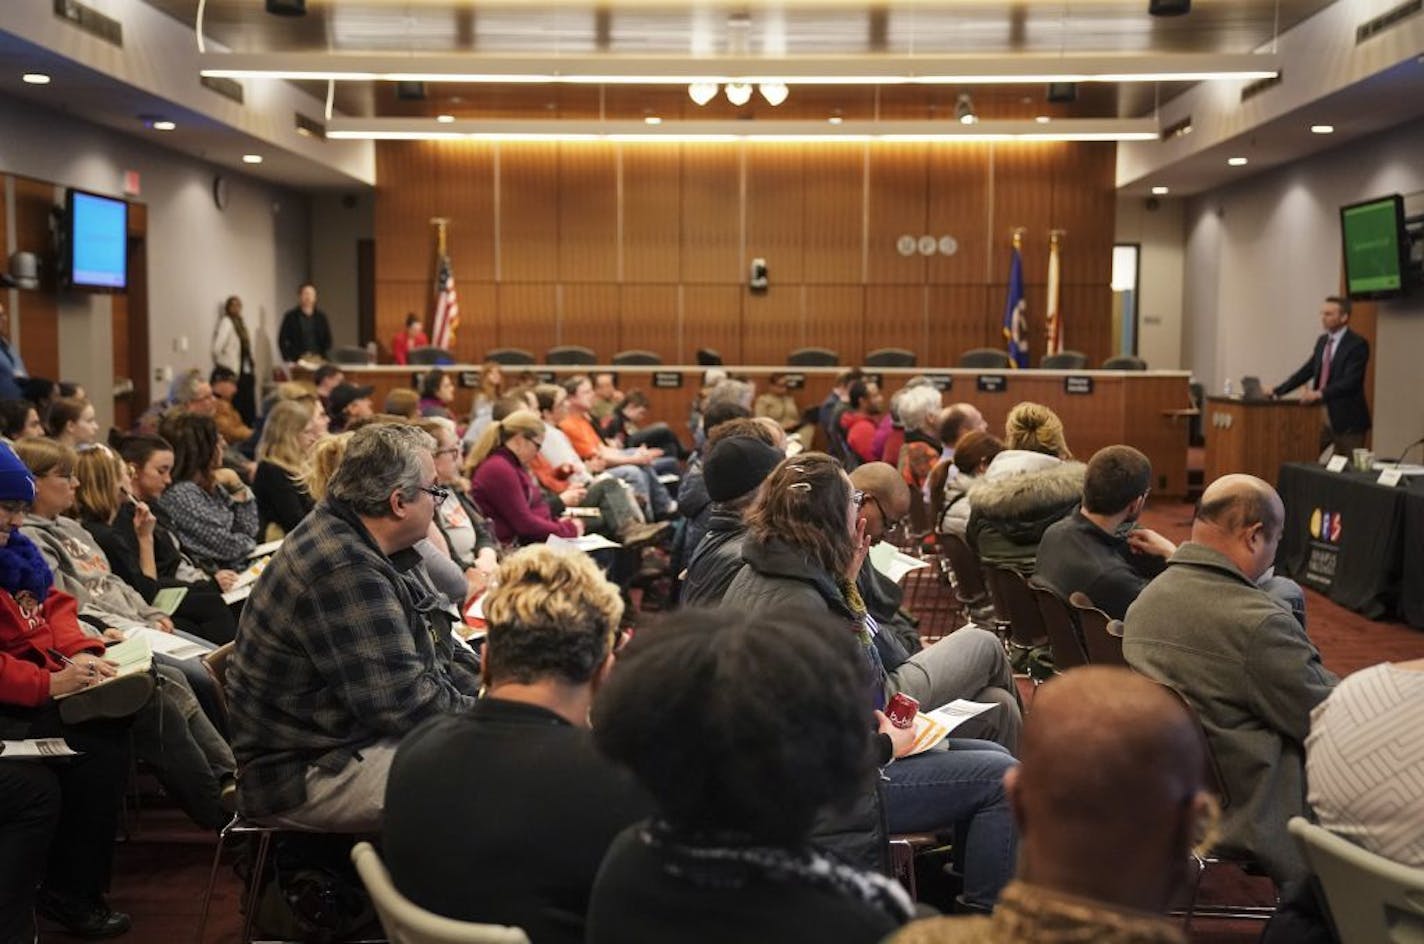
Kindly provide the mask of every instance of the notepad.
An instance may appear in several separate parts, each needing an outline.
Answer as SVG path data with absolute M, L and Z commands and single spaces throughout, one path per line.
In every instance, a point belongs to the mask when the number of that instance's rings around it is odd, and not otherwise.
M 117 667 L 114 675 L 106 677 L 84 688 L 54 696 L 55 700 L 60 700 L 85 691 L 91 691 L 124 676 L 150 671 L 152 664 L 152 650 L 144 638 L 136 637 L 109 644 L 104 654 L 103 658 Z
M 183 587 L 160 588 L 153 600 L 152 605 L 170 616 L 176 612 L 188 593 L 188 589 Z

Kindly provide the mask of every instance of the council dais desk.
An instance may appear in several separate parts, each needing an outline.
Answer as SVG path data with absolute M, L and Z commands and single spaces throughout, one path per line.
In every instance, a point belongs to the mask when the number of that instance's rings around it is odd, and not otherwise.
M 1279 572 L 1372 619 L 1401 616 L 1412 626 L 1424 628 L 1424 511 L 1424 477 L 1408 477 L 1401 485 L 1389 487 L 1376 484 L 1377 473 L 1331 472 L 1313 463 L 1287 463 L 1280 468 L 1278 489 L 1286 510 L 1286 522 L 1276 561 Z
M 867 374 L 880 377 L 886 398 L 913 376 L 928 375 L 945 393 L 946 402 L 969 401 L 981 410 L 993 433 L 1002 437 L 1006 415 L 1014 405 L 1026 399 L 1048 405 L 1062 418 L 1071 450 L 1084 461 L 1103 446 L 1125 443 L 1142 450 L 1153 463 L 1154 491 L 1167 495 L 1186 495 L 1187 424 L 1181 420 L 1190 405 L 1187 371 L 1078 371 L 943 369 L 925 367 L 869 370 Z M 615 373 L 621 390 L 641 389 L 650 398 L 652 418 L 664 421 L 686 441 L 689 409 L 698 392 L 705 367 L 689 365 L 649 366 L 504 366 L 505 386 L 517 382 L 526 370 L 541 380 L 556 382 L 574 374 Z M 791 368 L 779 366 L 727 365 L 721 369 L 754 383 L 761 393 L 770 374 L 782 374 L 792 380 L 792 393 L 802 410 L 822 402 L 842 368 Z M 378 411 L 387 392 L 397 387 L 413 387 L 423 369 L 413 366 L 342 366 L 349 381 L 375 387 L 374 398 Z M 457 379 L 456 415 L 467 416 L 479 376 L 479 365 L 454 365 L 443 368 Z

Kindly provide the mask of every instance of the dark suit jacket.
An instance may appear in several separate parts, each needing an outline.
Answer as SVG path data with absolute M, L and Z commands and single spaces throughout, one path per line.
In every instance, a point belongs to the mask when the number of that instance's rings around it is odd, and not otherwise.
M 302 320 L 304 316 L 299 307 L 294 307 L 285 313 L 279 328 L 278 343 L 280 353 L 284 361 L 295 362 L 312 347 L 304 342 Z M 316 342 L 315 347 L 311 352 L 325 357 L 332 346 L 332 337 L 327 317 L 321 309 L 315 309 L 312 316 Z
M 1371 419 L 1364 391 L 1364 382 L 1369 355 L 1369 344 L 1362 336 L 1346 328 L 1333 354 L 1327 387 L 1320 392 L 1328 413 L 1331 428 L 1338 433 L 1368 431 L 1371 427 Z M 1285 394 L 1308 382 L 1313 389 L 1320 374 L 1322 357 L 1328 334 L 1323 334 L 1317 339 L 1311 358 L 1272 392 L 1278 396 Z

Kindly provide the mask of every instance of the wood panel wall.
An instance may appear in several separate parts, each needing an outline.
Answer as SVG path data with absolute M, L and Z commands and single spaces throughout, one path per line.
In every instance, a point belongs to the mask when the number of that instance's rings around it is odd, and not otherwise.
M 952 364 L 969 347 L 1000 346 L 1012 232 L 1022 228 L 1032 361 L 1042 356 L 1049 232 L 1062 231 L 1062 295 L 1067 347 L 1085 352 L 1095 364 L 1111 354 L 1110 265 L 1114 215 L 1113 144 L 995 143 L 539 143 L 393 142 L 377 144 L 376 265 L 377 338 L 386 345 L 412 310 L 429 317 L 433 308 L 434 216 L 448 217 L 449 253 L 462 304 L 456 352 L 462 361 L 477 361 L 493 346 L 522 346 L 539 356 L 556 343 L 592 346 L 604 362 L 621 349 L 652 349 L 668 363 L 690 363 L 699 347 L 717 348 L 728 362 L 782 364 L 789 350 L 806 345 L 831 347 L 849 365 L 879 346 L 907 347 L 919 353 L 921 364 Z M 954 254 L 900 255 L 895 242 L 901 236 L 952 236 L 959 246 Z M 755 293 L 746 286 L 751 259 L 766 259 L 771 287 Z

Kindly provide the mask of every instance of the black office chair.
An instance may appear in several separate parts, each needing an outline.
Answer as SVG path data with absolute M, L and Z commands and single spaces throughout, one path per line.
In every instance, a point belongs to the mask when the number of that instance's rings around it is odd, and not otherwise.
M 575 345 L 562 345 L 549 348 L 546 352 L 545 359 L 545 364 L 564 366 L 593 365 L 597 363 L 597 355 L 591 348 Z
M 611 363 L 620 366 L 657 366 L 663 363 L 661 356 L 651 351 L 634 349 L 617 352 L 613 357 Z
M 1077 351 L 1063 351 L 1058 353 L 1045 356 L 1040 363 L 1041 369 L 1068 370 L 1082 370 L 1088 365 L 1088 358 L 1084 353 Z
M 994 348 L 974 348 L 961 355 L 958 365 L 963 368 L 1006 368 L 1010 366 L 1010 360 L 1006 351 Z
M 510 347 L 492 349 L 486 352 L 485 360 L 494 362 L 504 365 L 533 365 L 537 363 L 533 353 L 524 349 Z
M 1148 369 L 1147 363 L 1139 357 L 1130 355 L 1119 355 L 1108 359 L 1102 363 L 1102 369 L 1111 370 L 1120 370 L 1143 371 Z
M 839 357 L 837 352 L 824 347 L 805 347 L 794 350 L 788 355 L 787 362 L 788 366 L 813 367 L 826 367 L 839 366 Z
M 895 368 L 908 368 L 917 366 L 917 355 L 908 349 L 891 347 L 874 350 L 866 355 L 863 366 L 870 367 Z
M 329 360 L 336 365 L 347 366 L 367 366 L 374 363 L 375 358 L 367 348 L 359 346 L 340 346 L 332 349 L 329 356 Z
M 449 365 L 455 363 L 455 358 L 452 352 L 442 348 L 431 346 L 412 348 L 408 353 L 407 360 L 408 364 L 429 366 L 438 365 Z
M 715 349 L 707 348 L 699 348 L 696 353 L 696 363 L 700 366 L 720 366 L 724 363 L 721 353 Z

